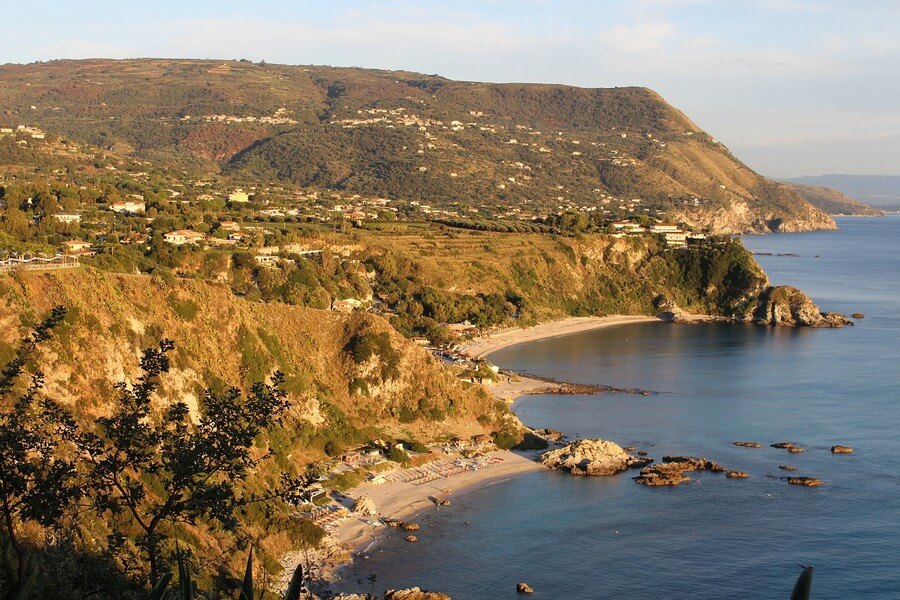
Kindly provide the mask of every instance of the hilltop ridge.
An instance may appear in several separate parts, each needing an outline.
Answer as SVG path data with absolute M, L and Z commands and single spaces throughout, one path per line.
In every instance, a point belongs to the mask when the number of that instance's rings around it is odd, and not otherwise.
M 525 219 L 569 209 L 608 214 L 611 218 L 639 214 L 671 219 L 715 233 L 794 231 L 835 228 L 832 219 L 785 186 L 756 174 L 655 92 L 646 88 L 581 88 L 559 85 L 464 82 L 409 72 L 347 68 L 258 64 L 245 61 L 164 60 L 97 60 L 67 61 L 0 66 L 0 100 L 5 108 L 4 126 L 24 122 L 41 126 L 49 132 L 173 169 L 206 176 L 220 174 L 244 185 L 284 184 L 301 188 L 418 201 L 450 216 L 495 215 Z

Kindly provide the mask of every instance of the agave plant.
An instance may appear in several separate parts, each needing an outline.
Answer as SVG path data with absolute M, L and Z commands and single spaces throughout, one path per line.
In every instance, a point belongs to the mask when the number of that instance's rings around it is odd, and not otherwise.
M 797 565 L 802 567 L 803 569 L 797 580 L 790 596 L 790 600 L 809 600 L 810 598 L 812 577 L 814 569 L 812 565 L 809 566 Z
M 179 587 L 181 600 L 195 600 L 194 589 L 189 565 L 184 559 L 179 547 L 176 544 L 176 554 L 179 577 Z M 251 548 L 247 561 L 244 577 L 240 593 L 239 600 L 254 600 L 253 559 L 253 549 Z M 304 576 L 302 565 L 298 564 L 293 574 L 288 588 L 284 596 L 284 600 L 299 600 L 304 590 L 303 584 Z M 147 600 L 165 600 L 169 597 L 168 587 L 173 577 L 173 573 L 166 573 L 158 579 L 149 595 Z
M 284 600 L 299 600 L 303 591 L 303 584 L 304 576 L 302 564 L 298 564 L 294 572 L 289 585 L 284 597 Z
M 181 600 L 194 600 L 194 588 L 189 566 L 184 560 L 179 546 L 176 544 L 176 553 L 179 576 L 179 586 L 181 594 Z
M 254 600 L 253 566 L 253 549 L 251 548 L 248 557 L 242 586 L 239 600 Z
M 174 575 L 170 572 L 160 577 L 152 589 L 149 596 L 149 600 L 165 600 L 168 596 L 168 586 L 173 576 Z

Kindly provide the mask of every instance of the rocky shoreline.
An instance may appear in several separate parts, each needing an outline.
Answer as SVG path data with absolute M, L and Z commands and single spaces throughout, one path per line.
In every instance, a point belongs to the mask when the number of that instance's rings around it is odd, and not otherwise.
M 599 439 L 582 439 L 546 452 L 540 458 L 541 463 L 551 469 L 564 471 L 577 476 L 611 476 L 630 469 L 641 468 L 639 475 L 633 478 L 637 483 L 652 487 L 673 487 L 692 480 L 686 473 L 705 471 L 725 474 L 725 478 L 739 480 L 751 478 L 750 474 L 742 470 L 730 469 L 705 457 L 666 455 L 658 463 L 641 451 L 634 455 L 635 448 L 618 446 L 615 442 Z M 823 485 L 822 479 L 806 476 L 779 477 L 768 473 L 768 477 L 784 480 L 793 485 L 816 487 Z M 803 452 L 804 448 L 792 442 L 771 443 L 772 448 L 785 449 L 794 454 Z M 843 445 L 833 445 L 829 451 L 833 454 L 851 454 L 854 449 Z M 732 445 L 754 449 L 763 447 L 759 442 L 738 441 Z M 786 465 L 778 465 L 779 470 L 796 471 L 794 467 Z

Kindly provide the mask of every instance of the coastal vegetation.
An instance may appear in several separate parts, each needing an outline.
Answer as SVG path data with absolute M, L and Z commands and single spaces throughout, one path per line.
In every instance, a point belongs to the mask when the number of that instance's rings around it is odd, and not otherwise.
M 200 283 L 151 283 L 150 278 L 81 272 L 3 276 L 4 355 L 11 360 L 4 372 L 15 382 L 4 386 L 2 435 L 45 435 L 37 448 L 59 454 L 59 460 L 26 460 L 32 481 L 54 482 L 53 487 L 27 488 L 35 495 L 22 503 L 24 524 L 13 525 L 34 563 L 44 567 L 30 597 L 54 598 L 48 587 L 91 591 L 74 582 L 86 568 L 103 574 L 102 597 L 134 597 L 173 564 L 176 539 L 193 567 L 197 582 L 203 589 L 225 594 L 241 567 L 238 558 L 252 545 L 268 578 L 278 573 L 281 553 L 303 546 L 304 522 L 290 517 L 290 494 L 306 476 L 306 466 L 373 438 L 439 440 L 460 432 L 487 432 L 507 411 L 478 388 L 465 388 L 431 358 L 375 318 L 360 319 L 285 306 L 268 306 L 239 299 L 220 286 Z M 398 372 L 380 377 L 367 396 L 351 395 L 348 384 L 361 368 L 346 347 L 357 334 L 364 339 L 370 331 L 377 351 L 394 350 Z M 438 421 L 414 413 L 402 424 L 391 412 L 400 406 L 416 405 L 424 398 L 453 408 Z M 27 359 L 20 362 L 15 333 L 30 324 L 39 324 L 33 335 Z M 248 369 L 243 357 L 221 350 L 251 344 L 260 366 Z M 190 320 L 171 299 L 172 293 L 200 307 Z M 8 489 L 17 458 L 4 455 L 3 488 Z M 23 428 L 16 409 L 40 419 L 40 428 Z M 69 307 L 66 315 L 53 310 L 53 321 L 39 325 L 58 300 Z M 6 525 L 2 529 L 5 562 L 14 555 Z M 28 578 L 3 575 L 4 592 Z M 169 338 L 179 340 L 177 345 L 152 341 Z M 51 491 L 61 507 L 53 513 Z M 3 444 L 10 453 L 22 444 Z

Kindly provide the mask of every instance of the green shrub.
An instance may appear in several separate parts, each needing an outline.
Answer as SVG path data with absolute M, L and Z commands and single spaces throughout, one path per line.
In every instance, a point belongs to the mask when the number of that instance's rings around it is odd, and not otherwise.
M 186 321 L 193 321 L 197 316 L 197 314 L 200 310 L 200 306 L 195 302 L 189 298 L 185 300 L 181 300 L 174 294 L 169 294 L 169 297 L 165 299 L 174 312 L 182 319 Z
M 497 447 L 504 450 L 509 450 L 519 445 L 523 440 L 523 436 L 520 432 L 508 431 L 502 431 L 494 434 L 494 442 Z
M 406 464 L 409 463 L 410 459 L 409 455 L 407 453 L 397 446 L 393 446 L 389 451 L 387 455 L 388 460 L 402 464 Z
M 523 437 L 522 441 L 515 445 L 514 449 L 523 451 L 534 450 L 544 450 L 549 447 L 549 443 L 544 439 L 530 432 L 526 432 Z

